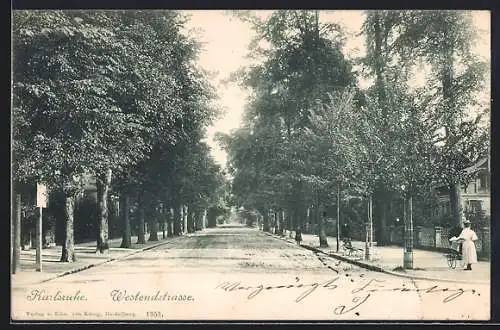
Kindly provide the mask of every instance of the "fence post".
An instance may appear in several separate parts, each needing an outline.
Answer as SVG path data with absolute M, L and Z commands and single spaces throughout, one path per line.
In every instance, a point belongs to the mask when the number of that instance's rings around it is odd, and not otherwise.
M 435 229 L 435 247 L 441 247 L 442 245 L 442 227 L 438 226 L 435 226 L 434 231 Z
M 480 232 L 479 239 L 481 239 L 482 246 L 481 255 L 484 259 L 490 260 L 490 227 L 481 227 Z
M 423 227 L 421 226 L 416 226 L 415 229 L 415 237 L 416 237 L 415 241 L 415 246 L 419 246 L 418 247 L 422 246 L 422 241 L 423 239 L 422 235 Z

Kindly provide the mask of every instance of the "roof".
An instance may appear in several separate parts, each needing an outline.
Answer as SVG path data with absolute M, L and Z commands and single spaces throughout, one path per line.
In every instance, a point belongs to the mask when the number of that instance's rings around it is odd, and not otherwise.
M 488 158 L 487 157 L 481 159 L 471 166 L 464 169 L 465 173 L 470 174 L 471 174 L 480 170 L 484 164 L 488 161 Z
M 472 165 L 468 167 L 463 170 L 466 174 L 472 174 L 482 169 L 488 169 L 483 167 L 486 162 L 488 161 L 488 157 L 484 157 L 486 158 L 482 158 Z M 435 182 L 432 183 L 432 188 L 434 189 L 447 186 L 446 185 L 446 184 Z

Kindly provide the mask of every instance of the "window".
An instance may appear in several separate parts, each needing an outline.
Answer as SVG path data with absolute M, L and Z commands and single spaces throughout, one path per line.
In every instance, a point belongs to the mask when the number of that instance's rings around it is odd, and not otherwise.
M 440 207 L 440 214 L 441 216 L 445 216 L 449 214 L 450 206 L 450 202 L 448 201 L 443 201 L 445 202 L 441 202 Z
M 479 213 L 482 209 L 482 201 L 478 200 L 469 200 L 467 204 L 467 208 L 469 212 L 475 213 Z
M 479 189 L 480 191 L 484 191 L 488 189 L 489 188 L 488 185 L 487 175 L 485 174 L 481 174 L 479 178 Z

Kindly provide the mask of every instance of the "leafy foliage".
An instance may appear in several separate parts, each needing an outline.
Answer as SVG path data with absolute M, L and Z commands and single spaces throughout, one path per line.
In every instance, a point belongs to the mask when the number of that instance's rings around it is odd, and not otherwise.
M 415 205 L 429 205 L 431 198 L 426 194 L 436 182 L 465 182 L 470 179 L 462 170 L 486 153 L 488 132 L 479 125 L 481 117 L 467 118 L 467 113 L 482 85 L 485 65 L 471 53 L 471 45 L 475 37 L 468 14 L 454 11 L 368 11 L 361 33 L 365 36 L 367 55 L 360 61 L 366 78 L 374 78 L 375 84 L 361 92 L 356 86 L 351 63 L 342 56 L 343 32 L 334 24 L 321 24 L 316 11 L 273 11 L 265 20 L 246 12 L 236 15 L 253 26 L 257 36 L 250 46 L 254 58 L 263 60 L 237 72 L 233 76 L 252 92 L 246 108 L 244 127 L 221 139 L 229 153 L 229 167 L 234 178 L 232 187 L 236 202 L 247 210 L 256 209 L 265 214 L 269 209 L 278 210 L 298 205 L 307 208 L 311 205 L 330 204 L 334 199 L 339 184 L 343 187 L 343 198 L 346 202 L 353 197 L 374 195 L 380 204 L 375 209 L 380 219 L 389 215 L 382 214 L 383 204 L 404 194 L 416 197 Z M 432 69 L 425 85 L 417 88 L 411 85 L 414 72 L 424 65 L 429 65 Z M 438 135 L 441 130 L 447 131 L 445 136 Z M 417 218 L 429 217 L 425 212 Z
M 222 195 L 225 183 L 221 170 L 209 156 L 210 150 L 203 142 L 206 128 L 218 114 L 213 87 L 208 83 L 207 74 L 196 65 L 199 43 L 183 30 L 187 17 L 176 11 L 167 10 L 147 11 L 115 10 L 111 11 L 74 10 L 70 11 L 14 11 L 13 52 L 13 171 L 15 182 L 22 183 L 45 182 L 55 190 L 62 190 L 69 196 L 76 196 L 88 183 L 87 178 L 94 177 L 99 181 L 103 173 L 113 172 L 113 190 L 137 197 L 149 196 L 147 208 L 155 211 L 159 203 L 168 202 L 176 195 L 184 201 L 204 207 L 219 203 L 218 196 Z

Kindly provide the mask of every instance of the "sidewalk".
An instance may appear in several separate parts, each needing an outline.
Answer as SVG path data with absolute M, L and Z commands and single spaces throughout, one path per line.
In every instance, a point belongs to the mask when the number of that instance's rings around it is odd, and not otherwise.
M 63 247 L 59 246 L 42 249 L 42 272 L 37 272 L 35 268 L 36 250 L 32 249 L 21 252 L 20 265 L 15 274 L 11 274 L 11 285 L 13 288 L 36 284 L 51 280 L 55 278 L 76 272 L 101 264 L 126 257 L 136 253 L 150 249 L 173 241 L 184 236 L 169 237 L 163 238 L 162 232 L 158 232 L 159 241 L 148 241 L 149 234 L 146 234 L 146 244 L 134 244 L 137 240 L 137 236 L 131 236 L 131 248 L 120 248 L 122 238 L 109 239 L 108 242 L 110 248 L 108 252 L 102 253 L 96 253 L 96 241 L 83 243 L 75 244 L 75 248 L 76 262 L 70 263 L 60 262 Z
M 352 257 L 344 255 L 340 242 L 339 253 L 336 252 L 336 237 L 328 237 L 329 248 L 319 248 L 319 239 L 317 235 L 307 234 L 302 234 L 303 240 L 301 244 L 304 247 L 313 250 L 320 251 L 333 257 L 359 266 L 365 268 L 386 273 L 393 275 L 421 279 L 470 283 L 490 283 L 490 263 L 482 261 L 472 265 L 473 271 L 464 271 L 460 261 L 457 261 L 457 265 L 455 269 L 448 268 L 445 253 L 418 249 L 414 249 L 413 256 L 414 269 L 402 269 L 403 263 L 403 248 L 399 246 L 376 246 L 372 247 L 374 256 L 372 261 L 368 261 L 358 257 Z M 365 242 L 353 241 L 351 245 L 355 248 L 365 249 Z M 288 232 L 285 239 L 289 242 L 295 243 L 294 239 L 289 237 Z

